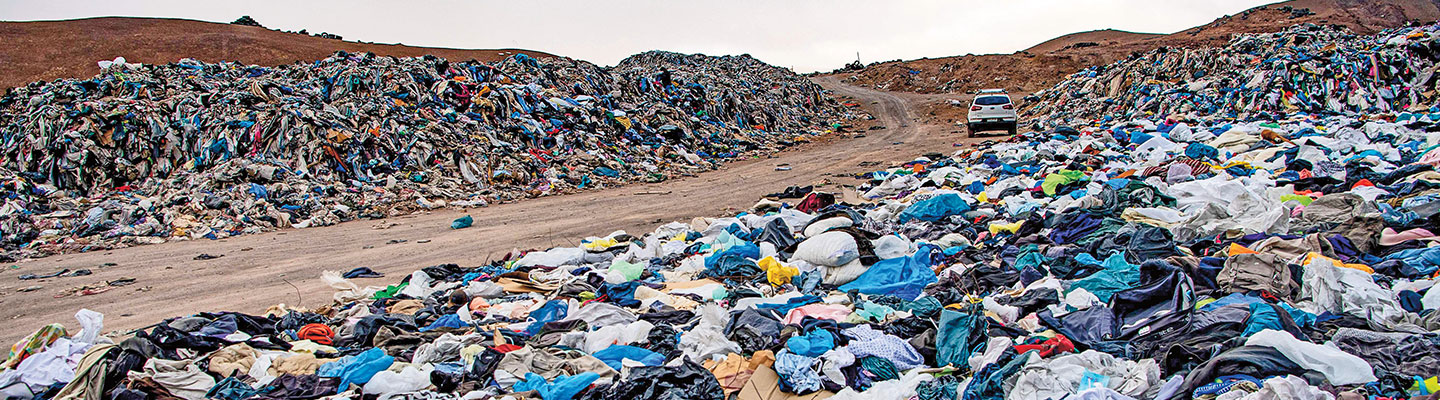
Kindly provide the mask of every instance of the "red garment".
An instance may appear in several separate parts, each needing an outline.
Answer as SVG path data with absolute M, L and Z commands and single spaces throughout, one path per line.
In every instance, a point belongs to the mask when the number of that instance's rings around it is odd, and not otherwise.
M 835 204 L 835 195 L 830 193 L 812 192 L 805 197 L 799 204 L 795 206 L 795 210 L 807 213 L 811 213 L 825 208 L 831 205 Z
M 1019 345 L 1013 346 L 1018 353 L 1023 354 L 1028 351 L 1033 350 L 1038 350 L 1041 357 L 1049 357 L 1056 354 L 1074 351 L 1075 348 L 1073 344 L 1068 338 L 1063 335 L 1058 335 L 1040 344 L 1028 345 Z
M 333 331 L 329 326 L 317 323 L 313 323 L 301 327 L 297 332 L 297 338 L 304 340 L 309 340 L 322 345 L 332 345 Z

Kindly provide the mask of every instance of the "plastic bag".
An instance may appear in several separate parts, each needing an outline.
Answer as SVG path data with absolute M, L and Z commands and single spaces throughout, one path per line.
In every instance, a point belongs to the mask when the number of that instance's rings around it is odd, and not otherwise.
M 103 330 L 103 314 L 87 309 L 81 309 L 75 315 L 81 326 L 81 331 L 75 335 L 72 340 L 78 343 L 87 344 L 94 344 Z
M 321 279 L 326 285 L 336 290 L 333 296 L 334 300 L 340 303 L 348 303 L 353 301 L 372 298 L 371 297 L 377 292 L 385 288 L 372 286 L 361 288 L 356 284 L 342 277 L 340 271 L 330 271 L 328 270 L 321 273 Z
M 467 215 L 460 218 L 455 219 L 450 226 L 451 229 L 460 229 L 467 228 L 472 226 L 474 222 L 473 217 Z
M 430 386 L 430 371 L 434 369 L 427 364 L 419 368 L 408 366 L 404 367 L 400 372 L 388 371 L 381 371 L 375 374 L 362 388 L 362 393 L 370 395 L 379 395 L 378 400 L 386 400 L 395 395 L 423 390 Z

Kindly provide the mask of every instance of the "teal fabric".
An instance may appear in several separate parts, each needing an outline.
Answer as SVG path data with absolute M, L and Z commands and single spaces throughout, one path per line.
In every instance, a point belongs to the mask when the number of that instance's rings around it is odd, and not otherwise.
M 835 346 L 835 336 L 830 332 L 823 329 L 815 329 L 809 333 L 792 337 L 787 340 L 786 347 L 793 353 L 808 357 L 817 357 L 834 348 Z
M 914 203 L 899 214 L 899 221 L 903 223 L 917 219 L 930 222 L 939 221 L 953 215 L 958 215 L 970 210 L 971 208 L 957 193 L 947 193 Z
M 1102 265 L 1105 269 L 1071 283 L 1069 291 L 1082 288 L 1094 294 L 1102 301 L 1108 303 L 1115 293 L 1131 288 L 1138 284 L 1140 277 L 1139 266 L 1127 263 L 1122 252 L 1116 252 L 1106 259 Z
M 962 366 L 968 365 L 968 359 L 974 351 L 984 351 L 987 323 L 984 315 L 977 312 L 973 313 L 964 313 L 948 309 L 942 311 L 936 340 L 936 366 L 942 366 L 949 365 Z

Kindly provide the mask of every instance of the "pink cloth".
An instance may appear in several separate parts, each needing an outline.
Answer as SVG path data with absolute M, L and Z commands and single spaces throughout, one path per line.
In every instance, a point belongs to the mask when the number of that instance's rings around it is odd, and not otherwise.
M 840 321 L 845 319 L 851 312 L 849 307 L 842 305 L 812 304 L 793 309 L 787 313 L 784 319 L 784 323 L 797 325 L 801 323 L 804 317 L 808 316 L 819 319 L 824 319 Z

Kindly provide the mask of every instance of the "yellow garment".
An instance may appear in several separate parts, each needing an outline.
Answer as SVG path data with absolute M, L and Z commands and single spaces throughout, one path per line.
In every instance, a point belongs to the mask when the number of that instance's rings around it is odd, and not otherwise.
M 989 202 L 989 199 L 987 193 L 983 192 L 981 192 L 976 198 L 978 202 Z
M 790 282 L 799 272 L 797 268 L 787 266 L 781 263 L 772 256 L 768 256 L 757 262 L 758 266 L 766 271 L 768 282 L 774 286 L 779 286 Z
M 11 349 L 2 368 L 14 368 L 25 359 L 32 355 L 41 351 L 59 338 L 69 336 L 62 324 L 50 324 L 41 328 L 24 339 L 12 345 Z
M 1017 232 L 1021 228 L 1025 221 L 1022 220 L 1006 224 L 997 221 L 989 223 L 989 232 L 993 235 L 1002 232 L 1007 232 L 1013 234 Z
M 611 238 L 607 238 L 596 241 L 587 243 L 585 243 L 582 247 L 586 249 L 586 250 L 597 251 L 605 250 L 618 245 L 618 243 L 615 239 Z
M 1196 303 L 1195 307 L 1197 310 L 1203 307 L 1208 304 L 1218 301 L 1218 299 L 1212 298 L 1206 298 L 1201 300 Z

